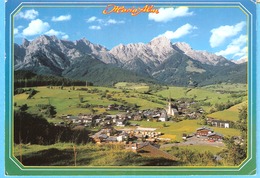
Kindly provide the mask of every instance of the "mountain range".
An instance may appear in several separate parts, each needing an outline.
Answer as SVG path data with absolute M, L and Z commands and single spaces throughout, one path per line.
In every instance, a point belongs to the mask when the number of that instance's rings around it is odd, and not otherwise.
M 124 45 L 120 44 L 109 50 L 101 45 L 93 43 L 84 38 L 76 41 L 61 40 L 54 36 L 42 35 L 32 41 L 24 39 L 22 45 L 14 44 L 14 67 L 15 71 L 20 70 L 28 70 L 38 74 L 61 76 L 74 79 L 85 80 L 92 82 L 97 85 L 109 85 L 113 83 L 121 81 L 142 82 L 149 82 L 172 85 L 185 86 L 194 83 L 201 85 L 206 85 L 221 82 L 246 83 L 246 76 L 247 61 L 236 62 L 228 60 L 222 56 L 218 56 L 212 53 L 205 51 L 201 51 L 193 50 L 189 44 L 180 42 L 172 44 L 170 40 L 165 37 L 157 37 L 146 44 L 142 43 L 136 43 Z

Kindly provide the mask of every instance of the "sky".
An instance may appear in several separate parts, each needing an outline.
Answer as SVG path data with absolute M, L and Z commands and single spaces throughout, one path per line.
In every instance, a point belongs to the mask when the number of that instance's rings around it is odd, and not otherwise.
M 14 26 L 13 30 L 15 43 L 21 44 L 24 38 L 30 41 L 44 34 L 50 36 L 54 35 L 61 39 L 74 41 L 85 38 L 93 43 L 102 45 L 109 49 L 120 44 L 139 43 L 147 43 L 159 36 L 165 36 L 170 39 L 172 43 L 181 42 L 188 43 L 194 50 L 205 50 L 209 52 L 224 56 L 228 59 L 238 60 L 247 57 L 247 17 L 240 8 L 234 7 L 215 7 L 169 6 L 165 7 L 155 6 L 159 10 L 159 14 L 151 13 L 141 13 L 137 16 L 133 16 L 129 13 L 119 13 L 104 14 L 101 12 L 105 9 L 106 5 L 95 7 L 80 6 L 76 7 L 22 7 L 14 16 Z M 145 5 L 135 6 L 142 7 Z

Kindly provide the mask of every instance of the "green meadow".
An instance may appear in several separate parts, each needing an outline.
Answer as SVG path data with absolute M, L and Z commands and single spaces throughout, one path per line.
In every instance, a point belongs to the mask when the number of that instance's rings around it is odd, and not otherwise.
M 29 94 L 18 94 L 13 97 L 14 101 L 15 109 L 25 104 L 28 104 L 28 112 L 35 114 L 41 114 L 38 105 L 41 104 L 50 104 L 55 107 L 56 115 L 54 118 L 45 118 L 50 122 L 62 122 L 60 116 L 69 114 L 76 115 L 80 113 L 89 114 L 102 114 L 102 113 L 117 114 L 121 112 L 117 111 L 106 111 L 108 105 L 113 104 L 126 105 L 131 107 L 135 106 L 140 110 L 160 108 L 166 108 L 169 96 L 176 100 L 182 98 L 192 98 L 199 103 L 210 103 L 210 105 L 200 105 L 206 112 L 206 116 L 222 120 L 237 121 L 240 107 L 246 103 L 246 85 L 238 84 L 223 84 L 192 88 L 185 87 L 165 86 L 160 87 L 143 84 L 121 82 L 112 87 L 100 87 L 96 86 L 80 87 L 49 87 L 45 86 L 32 88 L 38 92 L 30 99 L 28 99 Z M 159 165 L 163 162 L 168 165 L 174 165 L 178 164 L 176 161 L 162 160 L 155 158 L 145 158 L 133 152 L 123 149 L 122 145 L 118 144 L 114 145 L 104 145 L 102 146 L 89 143 L 84 145 L 73 145 L 73 143 L 61 143 L 59 142 L 53 145 L 15 145 L 14 150 L 14 155 L 26 165 L 55 166 L 57 165 L 62 166 L 97 166 L 103 165 L 110 166 L 135 166 L 155 164 Z M 200 119 L 196 120 L 184 120 L 177 122 L 171 121 L 163 122 L 145 121 L 147 120 L 137 121 L 130 120 L 130 123 L 137 124 L 142 127 L 156 128 L 156 131 L 163 133 L 162 138 L 168 138 L 173 142 L 177 141 L 181 143 L 183 134 L 194 134 L 198 128 L 203 126 Z M 180 146 L 180 150 L 188 149 L 197 153 L 204 153 L 208 151 L 214 154 L 219 152 L 224 148 L 209 146 L 190 145 L 188 146 Z M 235 100 L 241 100 L 241 103 L 233 106 L 228 109 L 207 114 L 216 104 L 224 104 L 229 101 Z M 210 127 L 215 131 L 228 137 L 241 135 L 239 129 Z M 75 157 L 73 146 L 76 146 L 77 156 Z M 170 151 L 171 148 L 163 148 L 164 151 Z M 91 107 L 81 107 L 85 105 L 91 105 Z M 91 131 L 98 131 L 97 127 Z
M 183 133 L 190 134 L 194 134 L 198 128 L 202 127 L 204 125 L 200 125 L 197 120 L 182 120 L 184 121 L 176 122 L 169 121 L 167 122 L 159 122 L 135 121 L 131 121 L 131 123 L 134 123 L 139 125 L 142 127 L 157 128 L 156 132 L 161 132 L 165 135 L 162 136 L 162 138 L 169 138 L 173 141 L 182 141 L 182 135 Z M 209 127 L 211 128 L 216 132 L 223 134 L 225 136 L 236 136 L 240 135 L 240 131 L 236 129 L 231 128 L 227 128 Z M 164 123 L 166 124 L 164 127 Z
M 204 146 L 196 145 L 186 145 L 184 146 L 179 146 L 180 149 L 185 149 L 193 151 L 196 151 L 200 153 L 210 152 L 214 154 L 214 155 L 218 153 L 224 149 L 221 147 L 214 146 L 210 146 L 202 145 Z M 163 150 L 166 151 L 173 149 L 170 147 L 164 147 Z
M 177 165 L 177 161 L 162 158 L 152 157 L 143 157 L 139 154 L 133 152 L 129 150 L 123 149 L 125 145 L 119 144 L 114 144 L 98 145 L 90 143 L 89 144 L 75 145 L 71 143 L 59 143 L 45 146 L 41 145 L 15 145 L 14 150 L 14 154 L 17 159 L 21 161 L 24 165 L 31 166 L 67 166 L 71 167 L 80 166 L 93 166 L 97 167 L 102 166 L 138 166 L 161 165 Z
M 19 94 L 14 96 L 14 101 L 18 107 L 26 103 L 29 107 L 28 111 L 32 113 L 39 114 L 39 108 L 35 105 L 40 104 L 52 104 L 56 109 L 56 117 L 48 120 L 51 122 L 59 122 L 59 116 L 68 114 L 77 115 L 80 113 L 84 113 L 89 114 L 95 112 L 96 114 L 100 114 L 106 112 L 106 107 L 111 104 L 129 105 L 130 106 L 137 105 L 139 110 L 159 108 L 166 108 L 167 102 L 167 98 L 170 96 L 175 99 L 184 98 L 192 98 L 196 101 L 210 102 L 211 106 L 200 106 L 207 111 L 206 112 L 213 108 L 216 103 L 224 103 L 230 100 L 242 100 L 243 102 L 225 110 L 212 113 L 206 116 L 222 120 L 238 121 L 239 108 L 245 103 L 246 98 L 242 96 L 235 98 L 228 92 L 242 92 L 246 90 L 246 85 L 240 84 L 229 84 L 213 85 L 200 88 L 175 87 L 173 86 L 166 88 L 167 87 L 161 87 L 160 91 L 146 93 L 150 87 L 144 83 L 139 84 L 133 83 L 120 82 L 113 87 L 98 87 L 94 86 L 82 87 L 65 87 L 62 89 L 59 87 L 47 88 L 49 87 L 34 87 L 34 89 L 38 91 L 31 99 L 27 99 L 28 94 Z M 162 132 L 173 140 L 181 140 L 182 134 L 184 133 L 191 134 L 195 132 L 197 128 L 201 126 L 197 120 L 184 120 L 180 122 L 171 122 L 173 121 L 166 122 L 167 127 L 164 127 L 162 122 L 132 121 L 132 123 L 136 123 L 144 127 L 152 127 L 157 128 L 158 131 Z M 239 131 L 235 129 L 229 129 L 213 128 L 217 131 L 225 135 L 239 135 Z M 79 105 L 84 105 L 89 104 L 94 107 L 89 108 L 79 107 Z M 119 111 L 109 111 L 110 114 L 115 114 L 120 113 Z M 220 90 L 227 91 L 220 93 Z M 80 101 L 80 97 L 82 97 L 82 101 Z M 100 105 L 104 107 L 97 107 Z
M 242 106 L 247 104 L 246 102 L 242 102 L 242 103 L 236 105 L 231 107 L 232 108 L 227 109 L 227 110 L 215 112 L 206 116 L 210 117 L 220 120 L 232 121 L 234 122 L 238 121 L 239 117 L 239 110 Z

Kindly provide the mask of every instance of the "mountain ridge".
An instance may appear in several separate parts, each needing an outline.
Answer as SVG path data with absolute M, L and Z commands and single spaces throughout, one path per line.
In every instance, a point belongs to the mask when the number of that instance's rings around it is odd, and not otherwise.
M 101 67 L 96 67 L 100 70 L 102 69 L 105 73 L 114 76 L 111 72 L 112 68 L 120 73 L 127 73 L 130 75 L 147 78 L 149 82 L 152 78 L 158 82 L 162 83 L 180 85 L 188 85 L 190 79 L 191 80 L 202 82 L 206 80 L 210 81 L 213 76 L 212 72 L 218 72 L 214 69 L 227 68 L 234 69 L 240 65 L 226 59 L 224 57 L 213 54 L 206 51 L 199 51 L 193 50 L 189 44 L 181 42 L 172 44 L 170 40 L 165 37 L 158 37 L 153 39 L 148 43 L 134 43 L 125 45 L 120 44 L 109 50 L 101 45 L 92 43 L 85 38 L 75 41 L 61 40 L 54 36 L 42 35 L 30 42 L 24 38 L 22 45 L 14 44 L 14 70 L 29 70 L 41 74 L 46 74 L 71 77 L 72 76 L 77 76 L 77 71 L 71 69 L 77 62 L 77 66 L 81 66 L 80 71 L 86 70 L 90 70 L 91 66 L 85 66 L 96 62 L 83 62 L 87 55 L 87 59 L 93 61 L 97 60 L 102 62 Z M 65 72 L 69 70 L 74 72 L 73 73 Z M 223 76 L 223 82 L 227 77 Z M 123 75 L 126 78 L 122 80 L 127 80 L 127 76 Z M 89 75 L 85 75 L 86 80 Z M 102 85 L 102 81 L 97 83 Z M 108 79 L 106 80 L 113 80 L 113 78 Z M 100 71 L 99 75 L 103 75 Z M 187 78 L 182 76 L 190 76 Z M 105 68 L 106 64 L 108 69 Z M 181 81 L 182 79 L 186 81 Z

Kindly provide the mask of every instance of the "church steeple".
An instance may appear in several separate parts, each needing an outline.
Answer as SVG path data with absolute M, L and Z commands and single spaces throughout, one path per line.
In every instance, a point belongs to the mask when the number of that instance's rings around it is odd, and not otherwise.
M 171 97 L 171 93 L 169 93 L 169 99 L 168 103 L 167 114 L 170 116 L 176 116 L 174 115 L 178 114 L 178 110 L 172 107 Z
M 169 92 L 168 106 L 167 113 L 167 114 L 171 116 L 172 115 L 173 115 L 172 109 L 171 96 L 171 92 Z

